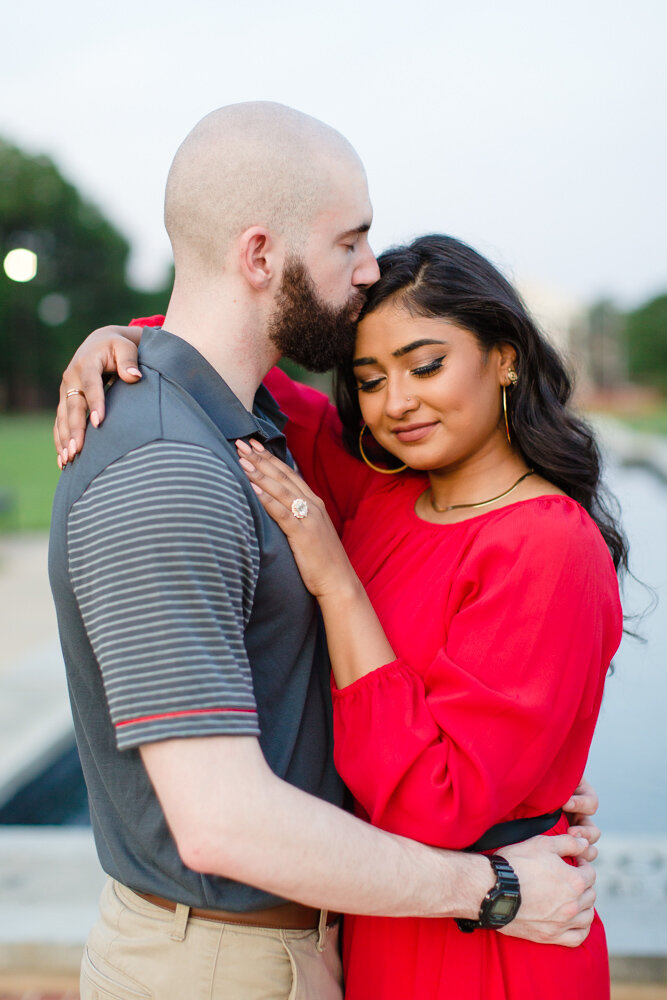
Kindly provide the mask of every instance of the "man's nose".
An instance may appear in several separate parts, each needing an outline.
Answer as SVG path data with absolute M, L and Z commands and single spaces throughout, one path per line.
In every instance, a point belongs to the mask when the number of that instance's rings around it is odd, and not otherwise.
M 380 278 L 380 271 L 375 256 L 371 247 L 367 244 L 363 257 L 358 263 L 353 276 L 353 284 L 357 287 L 368 287 L 374 284 Z

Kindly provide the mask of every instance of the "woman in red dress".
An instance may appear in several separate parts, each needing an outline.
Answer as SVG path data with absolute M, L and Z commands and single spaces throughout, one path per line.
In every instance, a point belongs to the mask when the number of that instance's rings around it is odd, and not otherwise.
M 323 396 L 274 372 L 267 381 L 289 418 L 287 440 L 307 483 L 265 451 L 239 443 L 242 463 L 268 511 L 287 533 L 307 586 L 320 601 L 332 657 L 336 763 L 363 816 L 384 829 L 446 848 L 494 846 L 516 839 L 516 820 L 552 814 L 550 834 L 561 833 L 567 824 L 557 811 L 581 779 L 600 705 L 604 679 L 623 630 L 616 571 L 627 562 L 625 542 L 600 496 L 598 452 L 588 429 L 567 407 L 571 387 L 559 358 L 539 334 L 514 290 L 488 262 L 457 240 L 433 236 L 381 255 L 381 280 L 370 290 L 353 357 L 338 374 L 338 416 Z M 484 927 L 465 934 L 454 920 L 347 917 L 344 937 L 347 1000 L 546 1000 L 609 997 L 605 932 L 597 916 L 585 944 L 575 949 L 533 944 Z M 308 514 L 299 516 L 297 499 L 306 499 Z

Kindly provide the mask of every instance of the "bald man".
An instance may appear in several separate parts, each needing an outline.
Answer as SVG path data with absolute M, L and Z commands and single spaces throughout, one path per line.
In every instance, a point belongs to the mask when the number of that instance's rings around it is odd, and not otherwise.
M 280 412 L 260 382 L 283 353 L 314 369 L 327 369 L 350 349 L 365 290 L 379 275 L 367 237 L 372 215 L 363 167 L 349 143 L 334 130 L 287 107 L 261 103 L 220 108 L 197 125 L 178 150 L 167 181 L 165 219 L 174 252 L 175 280 L 163 329 L 145 331 L 140 347 L 141 382 L 134 388 L 117 381 L 108 394 L 104 424 L 96 412 L 80 457 L 66 464 L 55 498 L 49 562 L 79 749 L 89 793 L 94 834 L 102 866 L 110 876 L 82 962 L 81 997 L 306 998 L 341 1000 L 337 912 L 476 918 L 497 877 L 484 856 L 437 851 L 373 828 L 343 811 L 343 789 L 334 771 L 327 657 L 315 602 L 304 588 L 282 532 L 263 511 L 237 461 L 234 440 L 256 437 L 278 456 L 287 458 Z M 591 867 L 570 868 L 559 856 L 582 854 L 587 842 L 566 836 L 503 850 L 519 877 L 524 902 L 506 931 L 535 940 L 575 945 L 587 935 L 594 897 Z

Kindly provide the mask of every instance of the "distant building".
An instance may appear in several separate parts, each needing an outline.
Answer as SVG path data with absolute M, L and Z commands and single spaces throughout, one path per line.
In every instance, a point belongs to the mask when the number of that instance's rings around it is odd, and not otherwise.
M 564 356 L 575 376 L 576 394 L 579 399 L 586 399 L 594 394 L 626 386 L 628 382 L 627 358 L 622 335 L 623 319 L 611 303 L 602 302 L 590 307 L 545 284 L 527 281 L 519 283 L 519 289 L 535 320 L 554 345 Z

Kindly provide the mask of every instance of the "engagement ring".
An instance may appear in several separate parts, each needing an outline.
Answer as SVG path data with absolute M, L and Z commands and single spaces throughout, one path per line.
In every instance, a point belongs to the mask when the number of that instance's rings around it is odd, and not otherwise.
M 308 514 L 308 504 L 303 498 L 296 498 L 291 505 L 291 511 L 294 517 L 298 519 L 305 518 Z

